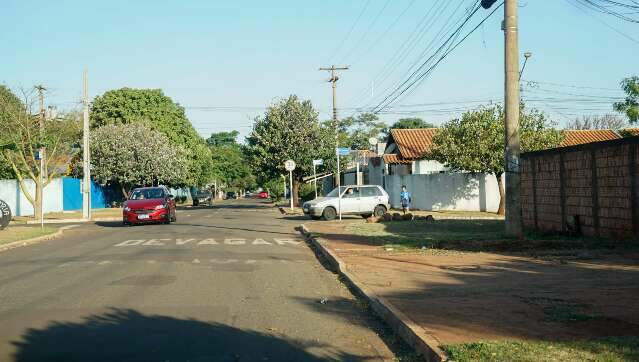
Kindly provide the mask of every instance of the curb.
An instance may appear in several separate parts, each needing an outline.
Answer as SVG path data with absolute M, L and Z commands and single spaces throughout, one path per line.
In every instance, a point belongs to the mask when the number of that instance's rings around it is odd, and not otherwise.
M 94 218 L 89 220 L 87 219 L 56 219 L 44 220 L 44 224 L 52 224 L 75 223 L 79 223 L 98 222 L 121 221 L 123 217 L 106 217 L 104 218 Z M 25 223 L 28 225 L 36 224 L 40 224 L 40 221 L 36 220 L 30 220 Z
M 0 252 L 1 252 L 16 248 L 30 245 L 44 241 L 51 240 L 56 238 L 62 235 L 64 231 L 73 228 L 78 225 L 70 225 L 68 226 L 60 227 L 57 232 L 51 234 L 29 239 L 16 241 L 6 244 L 0 245 Z
M 312 235 L 307 227 L 302 223 L 299 228 L 300 233 L 305 236 L 312 246 L 320 252 L 326 259 L 332 268 L 345 279 L 354 292 L 365 299 L 376 314 L 380 317 L 411 347 L 428 362 L 438 362 L 447 361 L 447 356 L 439 347 L 439 343 L 435 338 L 424 331 L 421 327 L 402 312 L 397 309 L 389 302 L 368 289 L 353 275 L 347 269 L 347 265 L 331 250 L 323 245 L 322 242 Z

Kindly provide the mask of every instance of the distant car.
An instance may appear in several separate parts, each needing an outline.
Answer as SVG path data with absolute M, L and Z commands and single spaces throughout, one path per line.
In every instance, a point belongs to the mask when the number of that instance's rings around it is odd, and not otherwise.
M 258 198 L 263 199 L 268 199 L 269 197 L 269 193 L 266 191 L 262 191 L 258 193 Z
M 210 206 L 212 203 L 212 193 L 208 190 L 200 190 L 194 195 L 193 200 L 193 206 L 198 206 L 201 204 L 207 204 Z
M 238 199 L 238 194 L 235 192 L 227 192 L 226 195 L 226 199 Z
M 342 214 L 359 215 L 366 217 L 372 216 L 381 217 L 390 208 L 389 203 L 389 196 L 381 186 L 375 185 L 351 185 L 347 186 L 342 186 L 333 190 L 325 196 L 303 203 L 303 212 L 315 219 L 322 218 L 326 220 L 332 220 L 336 218 L 341 203 Z M 341 194 L 341 202 L 338 195 Z
M 177 220 L 175 200 L 166 187 L 161 186 L 159 187 L 147 187 L 134 189 L 130 194 L 128 200 L 123 203 L 123 224 L 126 225 L 146 223 L 159 222 L 169 224 Z

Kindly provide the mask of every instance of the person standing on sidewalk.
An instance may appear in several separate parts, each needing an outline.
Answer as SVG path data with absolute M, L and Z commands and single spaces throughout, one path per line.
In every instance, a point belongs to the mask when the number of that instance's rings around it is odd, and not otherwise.
M 411 195 L 407 190 L 406 186 L 404 185 L 403 184 L 402 189 L 402 190 L 400 194 L 400 201 L 402 208 L 403 213 L 405 214 L 409 212 L 411 200 Z

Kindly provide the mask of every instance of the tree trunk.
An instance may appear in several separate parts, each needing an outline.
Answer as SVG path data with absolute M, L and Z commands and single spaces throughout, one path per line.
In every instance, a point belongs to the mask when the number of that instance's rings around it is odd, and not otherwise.
M 293 202 L 294 206 L 298 207 L 300 206 L 299 197 L 299 189 L 300 185 L 298 180 L 294 179 L 293 181 L 293 185 L 292 192 Z
M 43 196 L 42 183 L 41 181 L 39 182 L 35 182 L 35 201 L 33 205 L 34 207 L 34 219 L 39 220 L 40 217 L 43 209 L 43 201 L 42 203 Z
M 499 174 L 495 174 L 497 181 L 499 192 L 500 197 L 499 206 L 497 213 L 499 215 L 504 215 L 505 213 L 505 192 L 503 183 L 502 178 L 502 173 L 497 173 Z
M 120 187 L 125 200 L 127 200 L 129 195 L 128 196 L 128 192 L 125 187 L 126 186 L 124 186 L 120 184 Z

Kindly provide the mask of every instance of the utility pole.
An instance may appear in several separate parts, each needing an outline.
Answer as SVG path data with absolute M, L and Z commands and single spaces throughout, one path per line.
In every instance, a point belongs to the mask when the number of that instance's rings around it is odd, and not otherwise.
M 335 71 L 340 70 L 348 70 L 349 66 L 337 67 L 334 64 L 330 67 L 320 67 L 319 70 L 322 71 L 331 71 L 331 78 L 327 81 L 332 83 L 332 100 L 333 120 L 335 131 L 335 142 L 336 144 L 335 149 L 337 161 L 337 176 L 338 198 L 338 208 L 339 218 L 341 221 L 341 195 L 340 164 L 340 157 L 338 149 L 339 147 L 339 141 L 338 137 L 339 131 L 338 125 L 339 126 L 337 114 L 336 91 L 336 84 L 339 78 L 335 73 Z
M 90 153 L 90 138 L 89 115 L 88 84 L 88 71 L 85 67 L 83 74 L 83 183 L 82 195 L 83 203 L 83 219 L 91 219 L 91 198 Z
M 47 173 L 46 170 L 46 149 L 44 145 L 45 123 L 45 118 L 44 93 L 47 89 L 43 86 L 38 84 L 35 88 L 38 93 L 39 105 L 39 124 L 40 146 L 39 152 L 40 170 L 38 177 L 39 185 L 36 182 L 36 209 L 39 207 L 39 214 L 41 226 L 43 228 L 44 213 L 43 190 Z M 34 210 L 34 217 L 36 210 Z
M 506 233 L 511 236 L 521 237 L 523 233 L 521 215 L 520 186 L 520 171 L 519 166 L 520 156 L 519 121 L 520 112 L 519 61 L 518 26 L 518 0 L 505 0 L 504 6 L 504 22 L 503 27 L 505 39 L 505 154 L 506 186 L 505 190 L 506 202 Z

